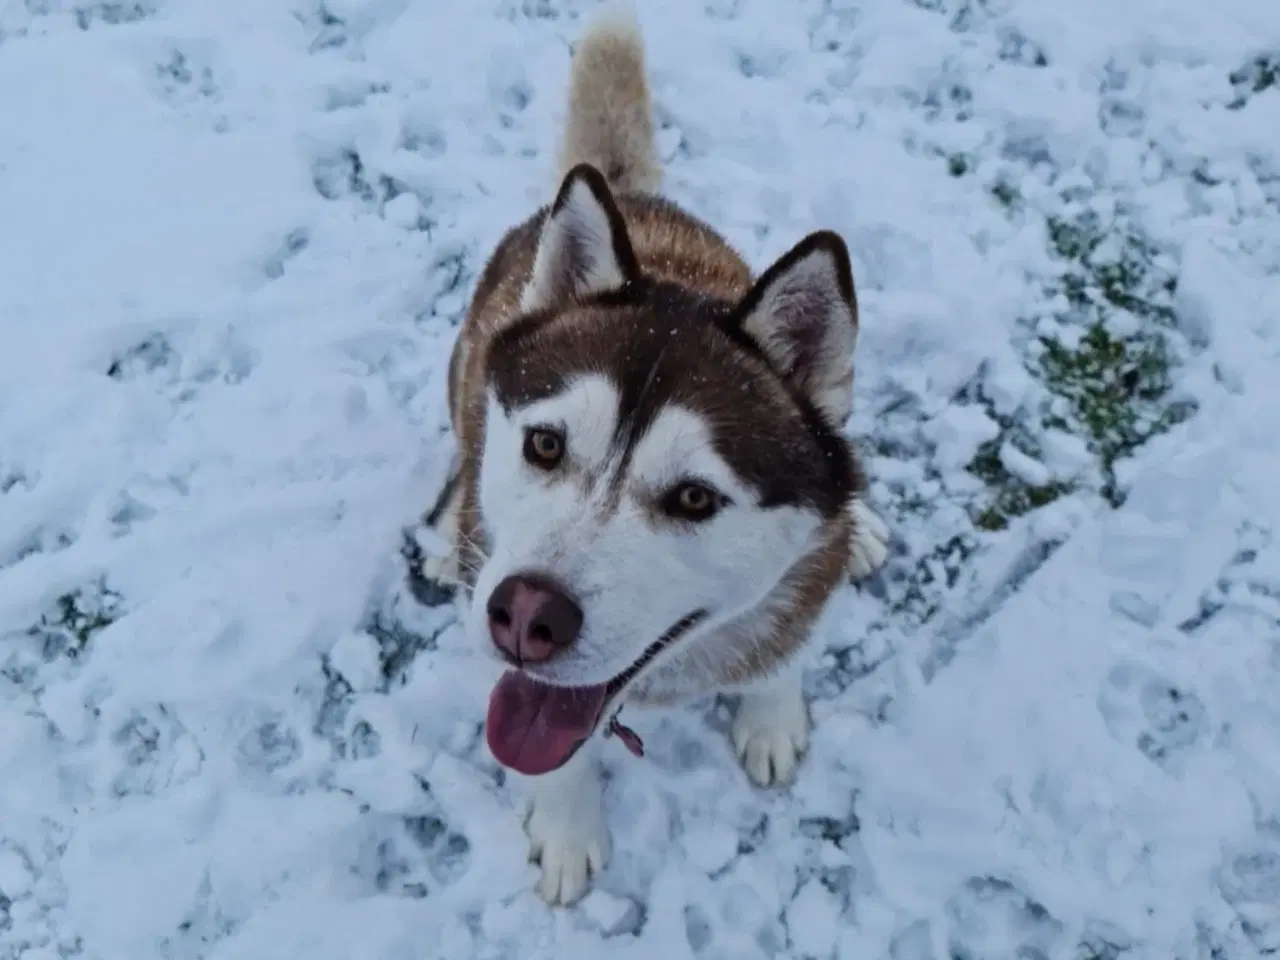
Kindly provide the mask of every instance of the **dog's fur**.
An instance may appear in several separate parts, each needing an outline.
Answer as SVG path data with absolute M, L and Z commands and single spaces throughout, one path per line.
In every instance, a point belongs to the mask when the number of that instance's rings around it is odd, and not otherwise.
M 841 429 L 850 412 L 858 313 L 847 249 L 838 235 L 822 230 L 803 239 L 759 277 L 713 229 L 662 196 L 641 36 L 627 9 L 619 6 L 589 25 L 574 55 L 559 188 L 553 202 L 505 234 L 479 280 L 449 365 L 449 407 L 459 450 L 451 476 L 427 522 L 454 544 L 454 554 L 424 565 L 425 576 L 459 584 L 471 600 L 465 628 L 478 647 L 496 654 L 486 611 L 488 597 L 505 576 L 529 572 L 561 583 L 583 611 L 581 634 L 555 658 L 518 665 L 547 686 L 580 687 L 623 677 L 589 740 L 556 770 L 529 779 L 534 801 L 527 829 L 542 871 L 539 891 L 551 904 L 575 901 L 608 857 L 610 843 L 590 752 L 622 704 L 666 705 L 718 691 L 741 692 L 732 739 L 748 775 L 761 786 L 788 782 L 808 741 L 809 722 L 795 659 L 830 597 L 845 579 L 871 573 L 887 555 L 885 525 L 863 503 L 865 477 Z M 690 481 L 713 493 L 718 512 L 699 520 L 672 508 L 672 489 Z M 551 428 L 562 440 L 563 459 L 549 470 L 528 461 L 528 431 Z

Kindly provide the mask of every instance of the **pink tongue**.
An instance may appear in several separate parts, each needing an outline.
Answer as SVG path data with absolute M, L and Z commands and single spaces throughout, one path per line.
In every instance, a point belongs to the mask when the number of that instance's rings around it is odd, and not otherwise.
M 492 754 L 503 765 L 529 776 L 545 774 L 558 768 L 566 762 L 577 744 L 589 737 L 596 726 L 607 696 L 607 685 L 573 688 L 552 686 L 541 682 L 520 671 L 513 670 L 504 674 L 491 693 L 486 724 L 486 739 Z

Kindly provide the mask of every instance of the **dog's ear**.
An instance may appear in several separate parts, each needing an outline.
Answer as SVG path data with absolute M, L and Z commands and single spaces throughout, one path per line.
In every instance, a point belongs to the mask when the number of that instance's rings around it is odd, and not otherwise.
M 527 311 L 563 304 L 573 299 L 617 289 L 639 275 L 639 268 L 625 225 L 604 176 L 593 166 L 583 163 L 572 168 L 565 176 L 555 199 L 545 217 L 530 278 L 522 294 L 521 307 Z
M 775 370 L 812 402 L 834 426 L 841 426 L 851 413 L 854 351 L 858 327 L 857 307 L 848 248 L 838 234 L 830 231 L 818 231 L 807 236 L 765 271 L 737 308 L 740 328 L 758 344 Z

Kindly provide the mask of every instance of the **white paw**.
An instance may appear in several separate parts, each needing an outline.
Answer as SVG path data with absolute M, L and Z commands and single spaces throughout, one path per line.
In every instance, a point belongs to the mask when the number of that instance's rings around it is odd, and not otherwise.
M 537 887 L 539 895 L 551 906 L 566 906 L 575 903 L 587 892 L 592 877 L 604 868 L 611 853 L 611 841 L 600 805 L 574 805 L 558 807 L 536 801 L 527 826 L 530 842 L 530 860 L 540 863 L 541 875 Z
M 733 721 L 731 733 L 736 753 L 748 777 L 758 786 L 767 787 L 789 783 L 793 778 L 809 741 L 809 716 L 798 682 L 794 688 L 775 693 L 744 694 Z
M 862 579 L 877 570 L 887 559 L 890 535 L 889 528 L 882 518 L 859 497 L 853 501 L 852 510 L 855 530 L 848 570 L 850 578 L 854 580 Z
M 457 543 L 459 524 L 456 497 L 452 497 L 431 525 L 420 529 L 417 534 L 418 545 L 423 552 L 419 565 L 419 573 L 424 580 L 446 586 L 459 585 L 461 573 Z
M 419 573 L 424 580 L 430 583 L 436 583 L 446 586 L 457 586 L 461 580 L 461 570 L 458 562 L 456 550 L 444 555 L 426 554 L 419 563 Z

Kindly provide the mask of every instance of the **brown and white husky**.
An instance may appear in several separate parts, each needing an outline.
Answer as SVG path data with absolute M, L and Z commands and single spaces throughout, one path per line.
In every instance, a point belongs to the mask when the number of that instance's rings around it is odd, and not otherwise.
M 610 843 L 592 751 L 610 731 L 637 745 L 615 718 L 622 705 L 671 705 L 717 691 L 741 693 L 731 739 L 749 777 L 762 787 L 789 782 L 808 743 L 809 720 L 795 661 L 831 595 L 848 579 L 872 572 L 886 558 L 888 530 L 863 501 L 865 478 L 843 427 L 850 413 L 858 316 L 849 256 L 843 239 L 829 230 L 810 233 L 758 276 L 715 230 L 662 195 L 642 41 L 635 19 L 621 4 L 597 18 L 580 39 L 573 62 L 559 186 L 552 203 L 511 228 L 498 244 L 478 282 L 449 367 L 449 403 L 458 452 L 453 472 L 428 521 L 455 549 L 423 565 L 427 578 L 462 584 L 468 638 L 508 666 L 487 704 L 487 743 L 501 764 L 528 777 L 533 807 L 526 828 L 541 869 L 540 894 L 550 903 L 575 902 L 609 857 Z

